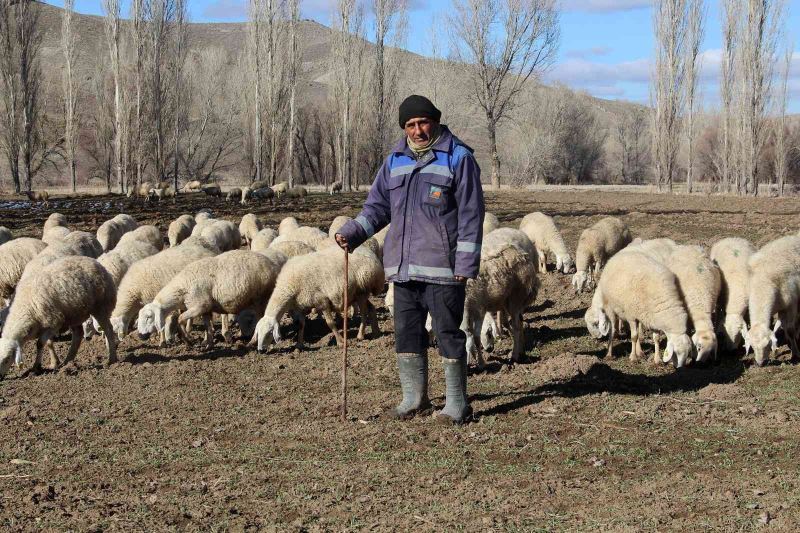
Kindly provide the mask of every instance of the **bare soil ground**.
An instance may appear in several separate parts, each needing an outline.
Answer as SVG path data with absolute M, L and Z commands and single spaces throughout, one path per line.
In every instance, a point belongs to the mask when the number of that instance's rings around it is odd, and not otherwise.
M 380 299 L 381 337 L 352 345 L 350 421 L 342 425 L 338 420 L 339 353 L 320 319 L 309 322 L 307 351 L 293 351 L 293 333 L 269 354 L 259 354 L 240 345 L 209 350 L 179 346 L 160 349 L 131 335 L 120 344 L 123 362 L 105 370 L 102 341 L 96 338 L 82 346 L 75 369 L 19 379 L 15 373 L 0 383 L 0 527 L 9 530 L 250 530 L 683 531 L 800 531 L 800 367 L 789 364 L 785 346 L 774 364 L 757 369 L 738 354 L 708 368 L 673 369 L 628 361 L 624 342 L 613 360 L 600 359 L 604 348 L 586 334 L 582 317 L 591 295 L 574 296 L 567 275 L 546 274 L 538 301 L 526 314 L 527 362 L 509 367 L 510 342 L 505 338 L 490 358 L 487 371 L 470 376 L 469 393 L 479 420 L 462 428 L 441 428 L 427 418 L 402 423 L 382 421 L 375 416 L 398 399 L 391 321 Z M 688 243 L 710 244 L 723 236 L 744 236 L 758 244 L 799 229 L 800 201 L 588 192 L 514 192 L 487 194 L 488 206 L 505 224 L 514 225 L 528 212 L 539 210 L 554 215 L 572 249 L 581 230 L 605 215 L 622 216 L 637 237 L 669 237 Z M 218 216 L 237 220 L 245 209 L 195 195 L 170 203 L 142 206 L 114 196 L 56 200 L 50 209 L 65 213 L 78 229 L 91 229 L 121 210 L 164 229 L 176 215 L 210 206 Z M 337 214 L 356 215 L 364 195 L 312 196 L 306 200 L 249 209 L 274 225 L 287 214 L 324 229 Z M 1 203 L 0 222 L 19 235 L 37 236 L 49 210 Z M 432 351 L 432 401 L 443 405 L 442 367 Z

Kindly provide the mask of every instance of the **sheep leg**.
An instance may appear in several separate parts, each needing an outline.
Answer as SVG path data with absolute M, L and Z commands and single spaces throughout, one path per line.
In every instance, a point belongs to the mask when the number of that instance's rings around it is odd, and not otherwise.
M 369 317 L 371 333 L 371 338 L 377 338 L 380 334 L 380 329 L 378 321 L 377 314 L 375 307 L 370 303 L 372 302 L 367 301 L 367 308 Z
M 209 313 L 203 315 L 202 318 L 206 331 L 204 342 L 207 349 L 213 348 L 214 344 L 214 331 L 213 324 L 211 318 L 211 314 Z
M 94 317 L 100 325 L 102 330 L 106 346 L 108 357 L 107 366 L 116 363 L 118 359 L 116 354 L 117 344 L 117 338 L 114 332 L 108 317 Z
M 72 327 L 71 330 L 72 335 L 70 347 L 68 353 L 63 362 L 63 365 L 66 365 L 73 361 L 76 356 L 82 341 L 82 329 L 79 325 L 78 327 Z M 57 362 L 57 366 L 61 366 Z
M 512 362 L 520 362 L 524 349 L 524 334 L 521 317 L 519 313 L 513 312 L 515 313 L 509 313 L 511 321 L 511 331 L 513 340 L 512 355 Z
M 632 320 L 634 321 L 629 322 L 631 345 L 631 353 L 629 357 L 630 361 L 637 361 L 642 354 L 642 350 L 640 342 L 640 335 L 639 322 L 636 320 Z
M 361 301 L 356 303 L 360 317 L 360 323 L 357 335 L 357 341 L 363 341 L 365 337 L 366 323 L 367 315 L 365 302 Z
M 338 331 L 334 312 L 329 309 L 324 309 L 322 312 L 324 320 L 333 333 L 336 341 L 337 346 L 341 346 L 343 341 Z
M 45 344 L 45 348 L 49 354 L 52 362 L 52 368 L 55 369 L 59 367 L 61 363 L 54 348 L 54 344 L 52 340 L 48 340 Z
M 221 331 L 223 336 L 224 342 L 227 344 L 231 344 L 233 335 L 230 325 L 231 320 L 229 314 L 223 314 L 221 317 L 221 321 L 222 327 Z
M 297 347 L 302 350 L 304 346 L 304 337 L 306 322 L 305 315 L 299 314 L 295 318 L 298 323 Z
M 656 366 L 661 364 L 660 349 L 660 336 L 658 332 L 653 332 L 652 336 L 654 348 L 653 362 Z
M 606 357 L 610 360 L 613 356 L 613 349 L 616 332 L 616 317 L 609 317 L 610 325 L 610 330 L 609 334 L 608 347 Z

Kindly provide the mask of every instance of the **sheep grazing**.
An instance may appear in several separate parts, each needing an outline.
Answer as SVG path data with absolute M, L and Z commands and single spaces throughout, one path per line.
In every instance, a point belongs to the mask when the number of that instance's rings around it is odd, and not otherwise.
M 187 309 L 178 318 L 179 324 L 194 318 L 201 318 L 206 328 L 206 347 L 211 348 L 214 342 L 214 334 L 211 322 L 212 313 L 237 314 L 248 309 L 254 309 L 261 314 L 273 290 L 279 273 L 286 258 L 277 253 L 272 257 L 282 257 L 282 261 L 277 262 L 267 256 L 249 251 L 235 250 L 217 256 L 199 260 L 189 265 L 180 272 L 158 293 L 154 299 L 139 311 L 138 331 L 141 336 L 164 331 L 166 317 L 179 309 Z M 230 332 L 226 327 L 223 333 L 226 342 L 230 342 Z
M 641 346 L 641 331 L 643 327 L 666 333 L 667 341 L 664 362 L 672 361 L 677 368 L 683 367 L 691 356 L 692 342 L 687 333 L 688 313 L 683 302 L 676 277 L 666 266 L 644 253 L 633 250 L 627 250 L 613 256 L 606 265 L 601 275 L 590 306 L 585 313 L 585 321 L 590 334 L 597 339 L 609 336 L 607 357 L 612 357 L 617 320 L 625 320 L 630 326 L 632 348 L 630 356 L 632 361 L 644 356 Z M 653 361 L 660 364 L 659 349 L 656 344 Z
M 200 236 L 206 239 L 213 244 L 223 252 L 241 248 L 241 236 L 238 229 L 234 223 L 226 220 L 216 220 L 203 228 Z
M 26 191 L 25 193 L 31 203 L 36 202 L 43 203 L 45 207 L 49 207 L 49 193 L 46 191 Z
M 134 242 L 144 242 L 149 244 L 160 252 L 164 247 L 164 241 L 159 229 L 155 226 L 151 225 L 144 225 L 124 234 L 120 239 L 115 248 L 127 245 Z
M 207 208 L 203 208 L 196 213 L 194 217 L 195 221 L 199 222 L 203 220 L 212 219 L 214 218 L 213 214 L 211 210 Z
M 798 347 L 797 331 L 798 306 L 800 302 L 800 236 L 786 236 L 770 242 L 750 257 L 748 264 L 750 273 L 749 298 L 748 302 L 750 322 L 750 329 L 744 336 L 746 354 L 752 347 L 755 357 L 755 361 L 758 366 L 765 365 L 777 347 L 777 340 L 775 333 L 782 323 L 786 338 L 790 347 L 793 361 L 797 360 L 800 355 Z M 777 314 L 779 319 L 771 329 L 772 317 Z
M 197 180 L 193 180 L 188 182 L 184 185 L 183 190 L 187 192 L 200 192 L 202 189 L 202 183 Z
M 626 251 L 631 250 L 635 250 L 644 253 L 659 262 L 663 264 L 667 262 L 670 255 L 674 252 L 678 245 L 672 239 L 664 238 L 646 240 L 634 239 L 625 249 Z
M 154 255 L 133 263 L 119 283 L 117 303 L 112 314 L 111 323 L 116 334 L 121 338 L 128 334 L 131 323 L 144 305 L 152 301 L 161 289 L 183 269 L 189 264 L 197 260 L 218 255 L 204 246 L 197 245 L 197 240 L 190 242 L 192 238 L 173 248 L 166 249 Z M 162 345 L 166 340 L 162 337 Z
M 341 181 L 336 181 L 331 184 L 330 189 L 330 195 L 336 194 L 337 193 L 341 193 L 342 191 L 343 186 Z
M 301 186 L 298 186 L 290 188 L 286 191 L 286 198 L 304 198 L 308 195 L 307 189 Z
M 256 180 L 258 181 L 254 181 L 248 186 L 253 190 L 255 190 L 265 188 L 269 188 L 270 186 L 269 182 L 266 180 Z
M 35 372 L 41 370 L 41 357 L 44 346 L 49 346 L 52 354 L 56 359 L 56 366 L 60 364 L 50 343 L 61 331 L 68 328 L 73 333 L 69 352 L 62 363 L 66 364 L 75 358 L 82 339 L 82 323 L 91 316 L 103 328 L 109 364 L 116 362 L 116 340 L 111 330 L 109 318 L 116 301 L 116 289 L 109 273 L 94 259 L 83 257 L 64 257 L 47 266 L 34 278 L 21 282 L 14 302 L 11 307 L 0 340 L 0 377 L 5 376 L 14 361 L 21 364 L 23 348 L 26 342 L 33 339 L 37 339 L 37 350 L 35 360 L 31 370 Z
M 220 186 L 215 184 L 207 184 L 202 186 L 201 190 L 208 196 L 220 198 L 222 197 L 222 192 Z
M 213 224 L 216 220 L 210 212 L 206 211 L 201 211 L 196 214 L 194 218 L 195 224 L 192 229 L 191 236 L 197 236 L 201 235 L 203 230 Z
M 306 312 L 314 308 L 322 312 L 326 323 L 333 333 L 338 346 L 342 341 L 335 322 L 336 312 L 343 312 L 343 264 L 336 249 L 328 249 L 289 259 L 278 277 L 275 288 L 270 298 L 263 316 L 259 321 L 250 344 L 257 345 L 259 351 L 265 350 L 271 342 L 270 335 L 277 343 L 280 339 L 279 325 L 283 314 L 293 311 Z M 349 301 L 360 310 L 363 318 L 370 321 L 373 335 L 378 333 L 377 319 L 374 308 L 367 298 L 382 293 L 385 281 L 382 264 L 375 255 L 368 250 L 358 248 L 351 255 L 347 289 Z M 304 325 L 302 321 L 298 337 L 298 346 L 302 347 L 304 340 Z M 363 338 L 363 324 L 359 331 L 359 338 Z
M 225 202 L 235 201 L 240 198 L 241 198 L 242 193 L 242 189 L 237 187 L 234 187 L 229 190 L 225 198 Z
M 120 214 L 102 224 L 97 231 L 97 239 L 100 243 L 104 252 L 110 251 L 116 246 L 120 239 L 124 234 L 137 228 L 137 223 L 130 215 Z
M 47 244 L 37 239 L 21 237 L 0 245 L 0 299 L 9 300 L 12 296 L 27 264 L 46 248 Z
M 264 228 L 254 236 L 250 244 L 251 251 L 262 252 L 268 249 L 270 245 L 278 235 L 277 231 L 271 228 Z
M 176 246 L 192 235 L 192 231 L 195 226 L 195 220 L 193 216 L 185 214 L 180 216 L 170 223 L 168 230 L 168 239 L 170 247 Z
M 43 226 L 43 236 L 47 231 L 49 229 L 55 227 L 67 227 L 67 219 L 63 214 L 59 213 L 51 213 L 45 222 Z
M 520 230 L 524 232 L 534 244 L 537 251 L 539 263 L 539 272 L 547 272 L 547 257 L 550 252 L 556 256 L 556 272 L 569 273 L 573 267 L 573 262 L 562 237 L 552 218 L 538 211 L 525 216 L 520 223 Z
M 11 231 L 7 228 L 4 226 L 0 226 L 0 245 L 4 244 L 14 239 Z
M 176 199 L 176 192 L 173 186 L 169 185 L 164 185 L 162 181 L 162 185 L 161 185 L 150 190 L 151 197 L 153 196 L 160 201 L 164 199 L 171 198 Z
M 103 253 L 102 248 L 93 234 L 87 232 L 75 231 L 70 233 L 60 241 L 48 246 L 44 249 L 26 265 L 21 277 L 20 282 L 39 273 L 43 268 L 61 258 L 71 256 L 82 256 L 96 259 Z
M 493 231 L 500 228 L 500 223 L 498 218 L 492 213 L 486 212 L 483 223 L 483 235 L 487 235 Z
M 289 217 L 283 218 L 279 224 L 278 231 L 279 236 L 283 236 L 296 229 L 300 228 L 300 225 L 296 218 L 291 216 Z
M 131 187 L 127 195 L 129 199 L 130 198 L 144 199 L 145 202 L 149 202 L 151 198 L 151 192 L 154 187 L 153 182 L 145 182 L 137 187 Z
M 522 321 L 522 314 L 527 306 L 535 301 L 539 286 L 537 277 L 536 252 L 533 246 L 523 234 L 524 240 L 518 238 L 510 232 L 522 233 L 505 228 L 493 231 L 484 237 L 479 275 L 476 279 L 468 281 L 464 316 L 461 327 L 467 333 L 467 347 L 471 357 L 477 356 L 477 365 L 482 368 L 484 363 L 480 348 L 475 338 L 482 329 L 484 317 L 489 314 L 497 312 L 506 313 L 510 320 L 510 327 L 513 340 L 512 361 L 519 362 L 524 351 L 524 331 Z
M 721 287 L 721 274 L 716 264 L 705 254 L 703 250 L 695 246 L 677 246 L 665 264 L 676 276 L 694 332 L 692 339 L 696 352 L 696 361 L 705 363 L 712 355 L 716 360 L 717 352 L 717 340 L 714 323 L 714 316 Z
M 61 226 L 56 226 L 46 229 L 41 240 L 47 244 L 54 244 L 61 241 L 65 237 L 72 231 L 69 228 Z
M 66 244 L 74 248 L 76 253 L 72 255 L 80 255 L 97 259 L 103 253 L 103 249 L 100 243 L 92 233 L 81 231 L 72 231 L 63 238 L 61 242 Z
M 284 234 L 279 231 L 279 236 L 273 244 L 283 241 L 299 241 L 304 243 L 314 249 L 319 245 L 321 241 L 328 239 L 328 235 L 319 229 L 314 227 L 303 226 L 290 231 Z
M 275 239 L 268 249 L 278 251 L 290 258 L 314 253 L 316 250 L 304 242 L 288 240 L 278 241 Z
M 243 216 L 239 225 L 239 233 L 249 247 L 255 237 L 263 228 L 262 222 L 253 213 L 248 213 Z
M 284 181 L 277 184 L 271 187 L 275 196 L 275 197 L 279 198 L 285 194 L 286 194 L 289 189 L 288 183 Z
M 241 198 L 240 204 L 242 205 L 246 205 L 248 200 L 250 200 L 252 196 L 252 189 L 249 187 L 243 187 L 240 192 Z
M 332 222 L 329 228 L 328 235 L 330 238 L 334 238 L 336 233 L 348 222 L 352 220 L 351 217 L 340 215 L 335 218 Z
M 632 240 L 630 232 L 626 224 L 616 217 L 607 217 L 583 231 L 579 239 L 576 251 L 576 272 L 573 277 L 572 284 L 578 294 L 583 291 L 591 283 L 598 278 L 603 267 L 610 257 L 627 246 Z
M 718 329 L 726 349 L 731 350 L 738 348 L 743 340 L 742 331 L 746 330 L 745 317 L 748 305 L 750 277 L 748 262 L 750 258 L 756 251 L 755 247 L 746 239 L 736 238 L 727 238 L 716 243 L 711 247 L 710 257 L 719 266 L 722 276 L 722 288 L 720 296 L 720 307 L 721 313 L 720 322 L 722 326 Z
M 131 240 L 126 242 L 122 242 L 113 250 L 103 254 L 98 258 L 98 262 L 107 270 L 112 277 L 115 286 L 118 286 L 124 276 L 130 267 L 138 261 L 154 255 L 162 251 L 155 247 L 150 242 L 135 240 Z
M 257 189 L 253 189 L 250 195 L 251 198 L 257 200 L 272 200 L 275 195 L 274 191 L 269 187 L 262 187 Z

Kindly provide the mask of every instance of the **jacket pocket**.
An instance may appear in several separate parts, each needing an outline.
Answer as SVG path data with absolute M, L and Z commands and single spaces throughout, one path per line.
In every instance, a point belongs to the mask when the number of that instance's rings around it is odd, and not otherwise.
M 404 187 L 407 178 L 407 174 L 400 174 L 395 176 L 391 176 L 387 181 L 387 185 L 386 186 L 389 193 L 391 207 L 392 209 L 392 215 L 402 209 L 405 196 Z
M 447 205 L 452 195 L 453 177 L 433 174 L 427 174 L 421 177 L 425 185 L 424 193 L 426 198 L 422 202 L 427 205 L 438 206 Z

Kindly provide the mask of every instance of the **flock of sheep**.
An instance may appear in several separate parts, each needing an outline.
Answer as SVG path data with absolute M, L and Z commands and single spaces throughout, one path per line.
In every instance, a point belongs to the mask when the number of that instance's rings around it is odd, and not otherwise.
M 307 189 L 301 186 L 290 187 L 287 182 L 280 182 L 272 186 L 266 181 L 256 181 L 243 188 L 236 187 L 232 188 L 225 195 L 219 185 L 211 183 L 204 184 L 197 180 L 187 182 L 181 189 L 184 192 L 201 192 L 209 196 L 219 198 L 225 197 L 226 202 L 239 201 L 244 206 L 251 200 L 271 200 L 282 197 L 291 198 L 305 198 L 308 193 Z M 168 180 L 155 184 L 149 181 L 130 189 L 127 197 L 142 199 L 147 202 L 155 199 L 159 200 L 176 197 L 176 189 Z M 341 182 L 334 182 L 330 189 L 331 195 L 342 190 Z
M 193 215 L 182 215 L 170 223 L 166 239 L 155 226 L 141 225 L 123 213 L 103 223 L 95 233 L 70 230 L 64 216 L 54 212 L 45 223 L 41 238 L 13 238 L 10 231 L 0 226 L 0 296 L 6 303 L 0 314 L 0 377 L 5 376 L 13 363 L 22 364 L 25 343 L 36 340 L 36 354 L 30 371 L 40 371 L 45 350 L 56 367 L 69 363 L 76 355 L 83 339 L 103 335 L 110 365 L 116 361 L 117 340 L 136 331 L 143 339 L 157 334 L 161 345 L 179 340 L 191 345 L 190 330 L 193 322 L 202 322 L 205 347 L 214 346 L 216 316 L 226 343 L 233 342 L 234 328 L 260 352 L 281 339 L 281 320 L 288 315 L 297 327 L 297 344 L 302 348 L 306 315 L 313 310 L 321 314 L 339 344 L 337 317 L 343 311 L 344 275 L 342 254 L 333 237 L 350 217 L 336 216 L 327 233 L 315 227 L 301 226 L 293 216 L 283 219 L 277 230 L 265 227 L 253 213 L 244 215 L 239 224 L 214 218 L 208 209 Z M 655 348 L 654 361 L 682 366 L 691 360 L 706 361 L 717 355 L 720 335 L 724 348 L 753 347 L 758 365 L 766 362 L 777 344 L 776 331 L 783 325 L 793 357 L 797 357 L 797 312 L 800 299 L 800 236 L 790 236 L 773 241 L 757 252 L 745 239 L 723 239 L 708 254 L 702 247 L 678 245 L 670 239 L 634 240 L 622 220 L 607 217 L 581 233 L 574 262 L 551 216 L 533 212 L 522 219 L 519 229 L 501 228 L 498 219 L 487 212 L 479 277 L 468 282 L 463 325 L 471 361 L 483 367 L 483 349 L 491 350 L 496 338 L 508 331 L 513 341 L 512 360 L 518 361 L 524 352 L 523 311 L 535 301 L 548 258 L 553 255 L 557 272 L 575 273 L 572 282 L 577 292 L 596 287 L 591 304 L 584 318 L 593 338 L 609 337 L 609 355 L 616 337 L 627 325 L 631 341 L 631 359 L 642 358 L 641 338 L 646 328 L 652 332 Z M 361 316 L 358 339 L 363 339 L 368 325 L 373 335 L 378 333 L 377 314 L 369 298 L 384 293 L 383 248 L 388 226 L 352 253 L 346 291 L 354 312 Z M 57 355 L 52 340 L 65 331 L 71 332 L 70 349 L 62 362 Z M 662 333 L 668 341 L 662 358 L 658 344 Z M 392 312 L 393 289 L 386 294 L 386 305 Z

